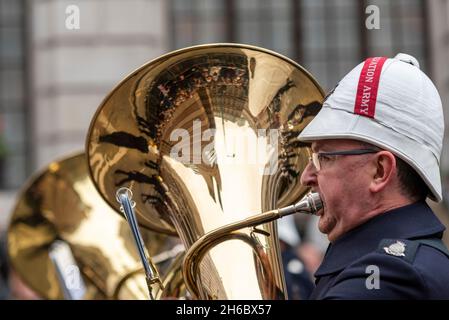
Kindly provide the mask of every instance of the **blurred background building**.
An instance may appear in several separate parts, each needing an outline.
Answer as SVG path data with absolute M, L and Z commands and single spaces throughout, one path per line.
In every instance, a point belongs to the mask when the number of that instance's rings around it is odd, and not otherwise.
M 435 83 L 440 92 L 446 113 L 449 101 L 449 0 L 421 0 L 331 0 L 126 0 L 0 0 L 0 229 L 5 227 L 18 191 L 28 177 L 50 161 L 69 152 L 83 149 L 87 130 L 91 119 L 101 101 L 123 77 L 147 61 L 172 50 L 192 45 L 214 42 L 237 42 L 264 47 L 286 55 L 299 63 L 312 73 L 325 90 L 331 89 L 341 77 L 367 56 L 379 55 L 392 57 L 399 52 L 410 53 L 418 59 L 422 68 Z M 66 12 L 69 5 L 75 5 L 79 10 L 80 26 L 74 29 L 67 28 L 66 21 L 72 11 Z M 368 29 L 366 23 L 372 12 L 366 12 L 368 5 L 375 5 L 379 11 L 379 29 Z M 449 147 L 446 139 L 442 162 L 444 181 L 448 181 L 449 167 Z

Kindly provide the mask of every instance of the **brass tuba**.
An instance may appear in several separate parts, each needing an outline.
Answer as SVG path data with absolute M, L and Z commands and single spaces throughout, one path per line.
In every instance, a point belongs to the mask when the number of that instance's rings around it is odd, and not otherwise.
M 62 242 L 68 244 L 76 264 L 69 267 L 77 267 L 79 274 L 74 273 L 76 269 L 67 270 L 72 272 L 71 277 L 82 277 L 77 280 L 72 278 L 72 285 L 79 281 L 78 286 L 84 286 L 84 290 L 79 298 L 86 299 L 148 299 L 148 294 L 145 280 L 129 229 L 125 221 L 104 202 L 95 189 L 88 174 L 85 153 L 79 153 L 51 163 L 43 170 L 30 178 L 19 197 L 8 227 L 8 253 L 13 267 L 25 283 L 45 299 L 69 299 L 60 277 L 65 268 L 58 268 L 51 258 L 52 248 L 57 242 L 60 247 Z M 152 256 L 163 253 L 173 247 L 174 239 L 165 235 L 147 231 L 143 235 Z M 175 270 L 176 266 L 167 267 L 163 270 Z M 178 262 L 178 270 L 182 265 Z M 175 277 L 176 272 L 170 276 Z
M 133 191 L 137 218 L 141 225 L 152 230 L 180 237 L 186 248 L 190 248 L 201 238 L 213 231 L 248 218 L 258 213 L 289 205 L 301 199 L 308 190 L 299 184 L 300 175 L 307 164 L 310 153 L 309 146 L 297 140 L 297 136 L 320 109 L 324 92 L 310 74 L 295 62 L 275 52 L 252 46 L 236 44 L 212 44 L 187 48 L 169 53 L 146 64 L 129 75 L 107 96 L 98 109 L 90 125 L 86 145 L 90 173 L 95 186 L 107 202 L 118 210 L 116 191 L 123 186 Z M 252 225 L 237 232 L 226 233 L 206 254 L 201 254 L 193 276 L 196 289 L 191 288 L 192 298 L 209 299 L 287 299 L 276 225 L 271 220 L 261 225 Z

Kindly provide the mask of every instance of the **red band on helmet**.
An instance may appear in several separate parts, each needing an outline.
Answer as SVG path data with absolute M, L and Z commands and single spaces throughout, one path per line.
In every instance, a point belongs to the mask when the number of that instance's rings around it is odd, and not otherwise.
M 386 57 L 374 57 L 365 60 L 360 76 L 358 84 L 356 100 L 354 108 L 354 113 L 372 118 L 374 117 L 376 104 L 379 81 L 380 76 L 382 68 L 384 63 L 387 59 Z

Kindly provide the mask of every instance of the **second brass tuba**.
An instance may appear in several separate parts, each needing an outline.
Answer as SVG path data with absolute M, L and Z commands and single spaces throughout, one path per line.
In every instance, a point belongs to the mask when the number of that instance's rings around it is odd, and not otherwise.
M 27 285 L 45 299 L 148 299 L 147 286 L 127 223 L 103 201 L 93 185 L 88 174 L 85 153 L 77 153 L 52 162 L 44 169 L 29 179 L 18 199 L 8 226 L 8 252 L 13 268 Z M 142 235 L 148 244 L 149 251 L 153 256 L 168 252 L 175 242 L 165 235 L 147 231 Z M 53 246 L 67 243 L 75 261 L 61 264 L 59 269 L 52 260 Z M 177 289 L 181 289 L 179 280 L 176 287 L 168 288 L 167 295 L 178 295 Z M 67 287 L 76 293 L 69 293 L 60 276 L 68 280 Z M 166 272 L 175 270 L 176 266 L 164 267 Z M 175 271 L 170 277 L 178 279 Z M 67 255 L 60 258 L 67 260 Z
M 212 44 L 187 48 L 170 53 L 151 61 L 129 75 L 102 102 L 90 125 L 86 146 L 91 177 L 99 192 L 112 207 L 119 208 L 114 195 L 119 187 L 126 187 L 132 190 L 136 204 L 135 210 L 140 224 L 152 230 L 179 236 L 187 249 L 205 234 L 262 212 L 292 204 L 302 198 L 308 190 L 299 184 L 300 175 L 307 164 L 310 153 L 309 145 L 297 141 L 298 135 L 320 109 L 324 92 L 310 74 L 295 62 L 275 52 L 252 46 L 236 44 Z M 198 289 L 191 293 L 195 299 L 287 299 L 276 227 L 273 221 L 232 233 L 220 240 L 198 263 L 197 273 L 194 280 Z

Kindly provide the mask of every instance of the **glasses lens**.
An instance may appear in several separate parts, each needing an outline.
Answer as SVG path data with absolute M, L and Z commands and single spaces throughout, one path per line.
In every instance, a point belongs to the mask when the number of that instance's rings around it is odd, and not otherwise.
M 320 169 L 320 165 L 318 153 L 312 153 L 312 159 L 313 165 L 314 165 L 316 170 L 319 171 Z

